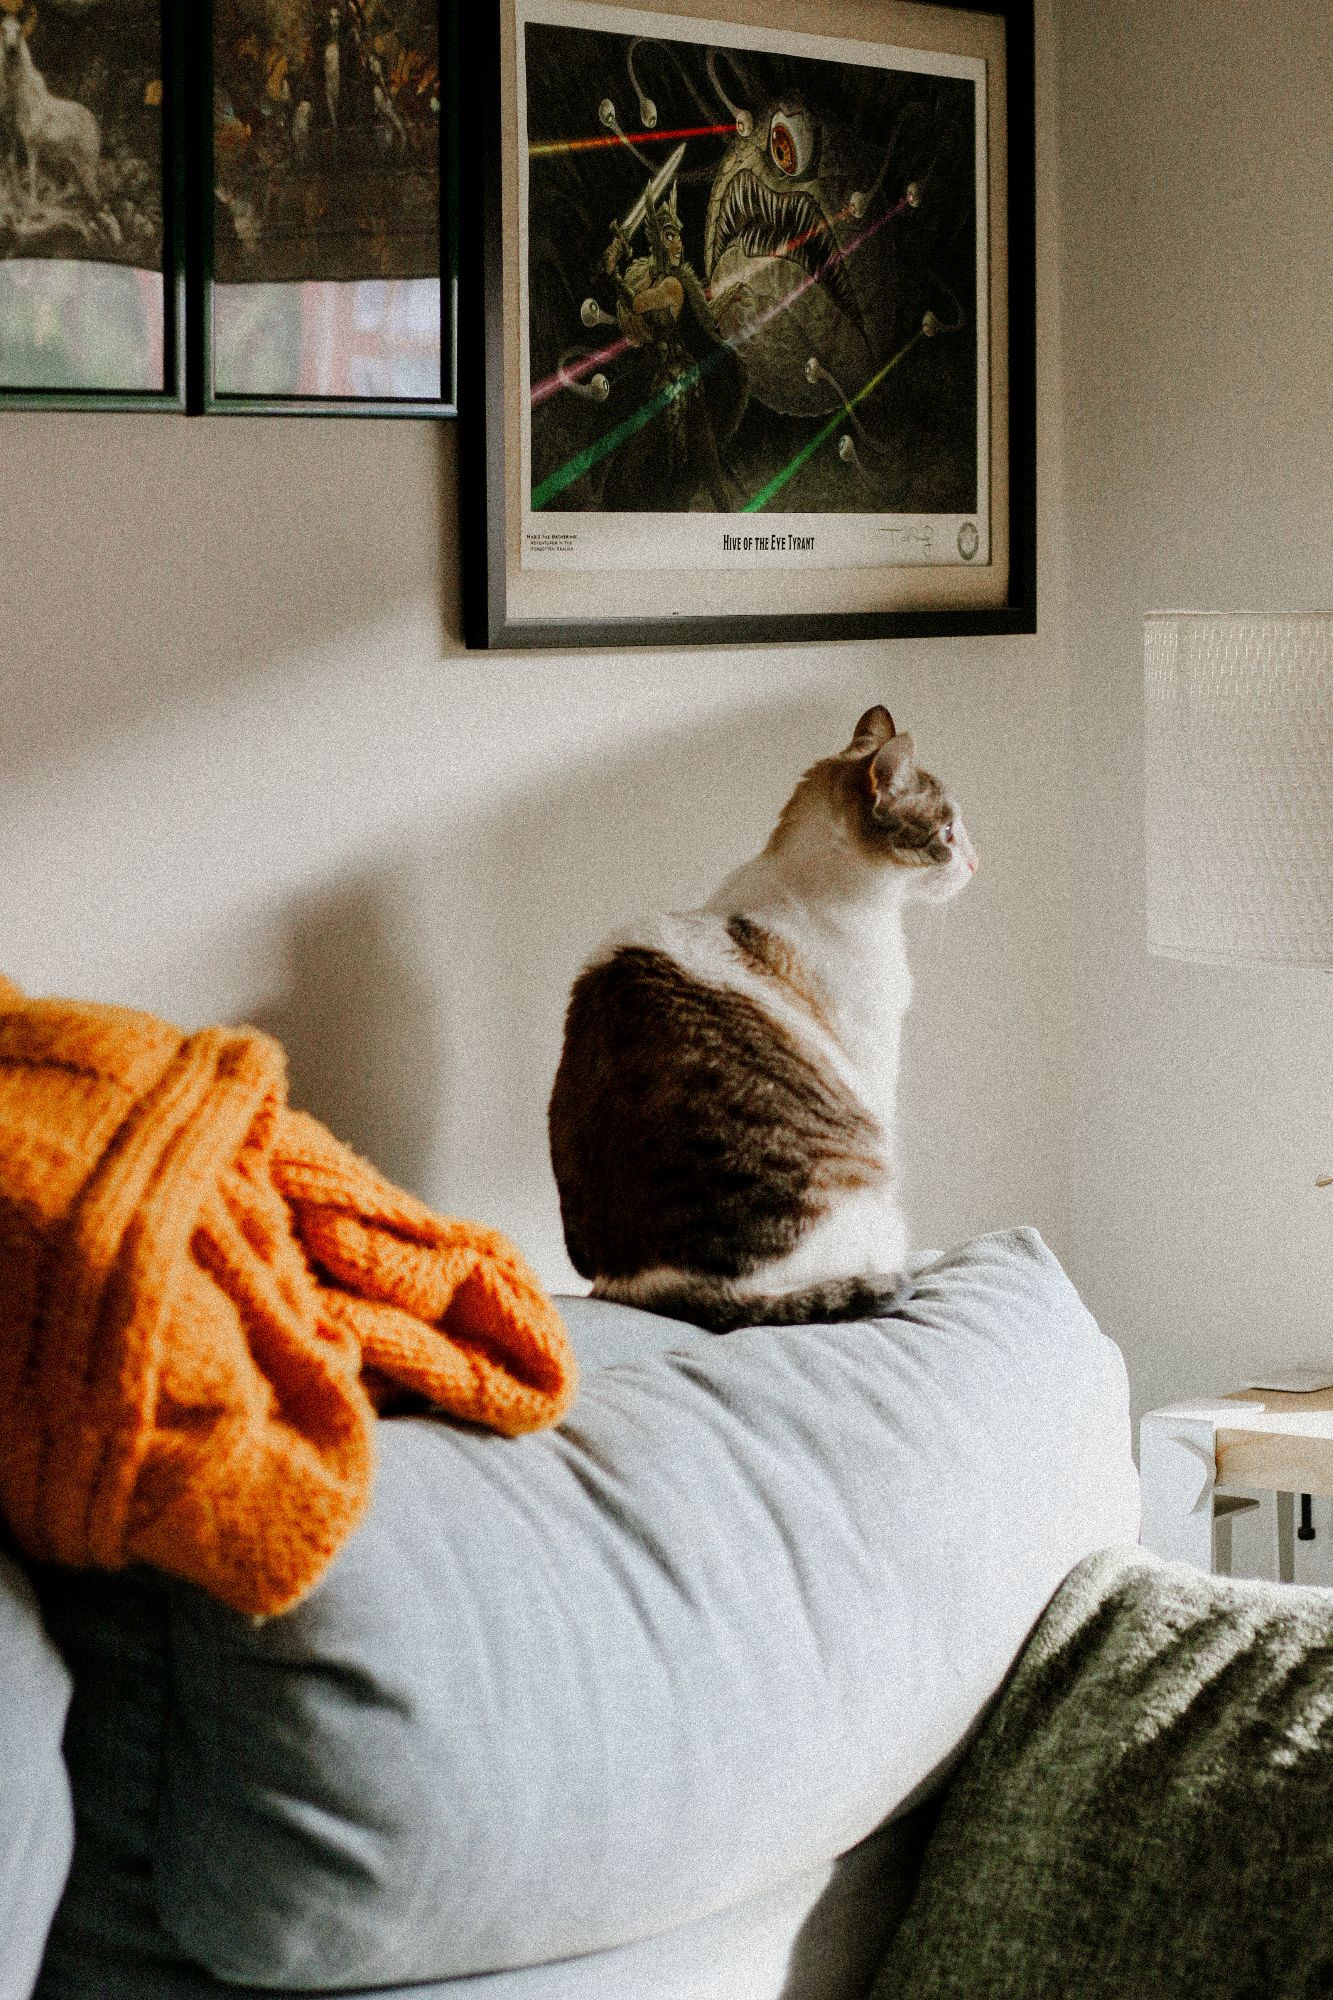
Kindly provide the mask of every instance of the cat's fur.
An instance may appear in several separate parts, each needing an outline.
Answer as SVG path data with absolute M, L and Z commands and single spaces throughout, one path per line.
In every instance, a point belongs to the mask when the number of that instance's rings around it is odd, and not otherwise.
M 895 1191 L 893 1140 L 901 1026 L 911 995 L 901 916 L 909 900 L 946 901 L 970 881 L 977 858 L 955 806 L 880 706 L 863 715 L 847 749 L 812 766 L 797 786 L 764 850 L 730 876 L 703 909 L 661 917 L 606 942 L 574 983 L 550 1108 L 551 1150 L 569 1255 L 598 1295 L 672 1314 L 720 1331 L 748 1324 L 847 1319 L 885 1308 L 906 1250 L 905 1224 Z

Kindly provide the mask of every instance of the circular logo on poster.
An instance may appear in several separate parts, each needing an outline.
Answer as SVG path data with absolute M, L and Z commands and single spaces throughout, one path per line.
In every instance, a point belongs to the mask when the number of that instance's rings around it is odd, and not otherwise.
M 966 520 L 958 530 L 957 545 L 960 556 L 967 561 L 971 561 L 977 554 L 980 538 L 976 523 Z

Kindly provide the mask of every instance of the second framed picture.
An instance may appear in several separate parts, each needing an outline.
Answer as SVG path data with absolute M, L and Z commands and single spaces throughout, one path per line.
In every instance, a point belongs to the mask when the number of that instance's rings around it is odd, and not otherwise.
M 827 0 L 809 28 L 777 0 L 659 0 L 650 8 L 587 0 L 501 0 L 465 13 L 464 70 L 478 80 L 464 157 L 482 172 L 481 201 L 465 213 L 464 430 L 465 620 L 472 645 L 648 644 L 1035 629 L 1033 109 L 1031 0 Z
M 450 10 L 437 0 L 213 0 L 194 19 L 192 64 L 211 116 L 200 119 L 196 161 L 203 217 L 192 321 L 193 402 L 211 412 L 447 416 L 455 409 Z

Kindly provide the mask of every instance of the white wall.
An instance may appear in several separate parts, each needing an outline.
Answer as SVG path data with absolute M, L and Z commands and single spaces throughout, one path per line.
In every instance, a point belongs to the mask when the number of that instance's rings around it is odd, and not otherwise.
M 845 740 L 862 707 L 883 697 L 964 799 L 985 856 L 982 876 L 942 929 L 925 917 L 905 1098 L 914 1207 L 923 1235 L 941 1242 L 992 1222 L 1033 1217 L 1058 1241 L 1067 1234 L 1063 1164 L 1064 1022 L 1059 993 L 1044 971 L 1062 952 L 1066 912 L 1028 801 L 1063 753 L 1058 658 L 1053 640 L 580 657 L 465 656 L 457 639 L 453 432 L 419 425 L 1 419 L 10 478 L 0 504 L 11 578 L 0 765 L 0 960 L 29 989 L 122 999 L 183 1021 L 258 1017 L 288 1042 L 297 1096 L 427 1198 L 507 1227 L 553 1283 L 567 1278 L 545 1150 L 544 1113 L 569 978 L 601 932 L 637 908 L 693 902 L 760 840 L 803 764 Z
M 569 979 L 602 932 L 637 909 L 692 903 L 763 839 L 799 771 L 846 738 L 863 707 L 883 698 L 960 797 L 984 858 L 978 881 L 942 923 L 924 914 L 914 939 L 919 991 L 906 1045 L 903 1118 L 908 1194 L 918 1240 L 943 1244 L 990 1225 L 1032 1220 L 1068 1253 L 1067 738 L 1059 614 L 1060 512 L 1057 252 L 1052 149 L 1042 145 L 1040 224 L 1043 243 L 1041 525 L 1043 592 L 1040 637 L 647 655 L 466 656 L 459 641 L 453 429 L 412 423 L 0 415 L 0 524 L 6 613 L 0 720 L 0 964 L 29 989 L 129 1001 L 183 1022 L 258 1018 L 287 1042 L 296 1097 L 428 1200 L 508 1229 L 551 1283 L 569 1282 L 546 1153 L 545 1110 Z M 1043 37 L 1041 99 L 1050 125 L 1053 45 Z
M 1153 606 L 1325 609 L 1333 605 L 1333 45 L 1327 0 L 1117 0 L 1062 0 L 1060 57 L 1070 672 L 1074 822 L 1075 1271 L 1100 1321 L 1125 1349 L 1139 1409 L 1188 1393 L 1229 1387 L 1262 1357 L 1333 1358 L 1333 1194 L 1314 1191 L 1315 1172 L 1333 1169 L 1333 979 L 1301 971 L 1209 969 L 1148 958 L 1143 941 L 1141 614 Z
M 761 838 L 796 772 L 882 697 L 959 790 L 984 854 L 981 876 L 941 929 L 920 925 L 904 1093 L 911 1203 L 919 1239 L 945 1241 L 998 1222 L 1030 1218 L 1046 1231 L 1129 1360 L 1137 1407 L 1230 1383 L 1253 1358 L 1333 1352 L 1333 1195 L 1314 1192 L 1315 1171 L 1333 1168 L 1333 981 L 1308 973 L 1213 971 L 1148 959 L 1142 941 L 1140 616 L 1163 603 L 1305 607 L 1333 602 L 1332 53 L 1326 0 L 1060 0 L 1039 5 L 1042 631 L 1037 639 L 613 657 L 463 655 L 458 638 L 454 435 L 423 425 L 0 416 L 5 642 L 0 684 L 0 964 L 32 988 L 130 1000 L 184 1021 L 258 1016 L 288 1041 L 297 1096 L 427 1198 L 509 1228 L 551 1282 L 567 1281 L 544 1145 L 544 1108 L 568 978 L 602 929 L 636 907 L 691 901 Z

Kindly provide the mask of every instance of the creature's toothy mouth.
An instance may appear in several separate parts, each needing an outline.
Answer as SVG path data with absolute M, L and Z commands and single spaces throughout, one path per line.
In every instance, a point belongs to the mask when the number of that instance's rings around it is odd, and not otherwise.
M 726 189 L 716 220 L 712 266 L 715 272 L 726 252 L 738 249 L 749 261 L 773 258 L 794 262 L 828 290 L 841 310 L 857 323 L 860 318 L 854 292 L 841 256 L 837 240 L 822 211 L 810 197 L 797 191 L 778 192 L 760 180 L 751 170 L 736 171 Z

